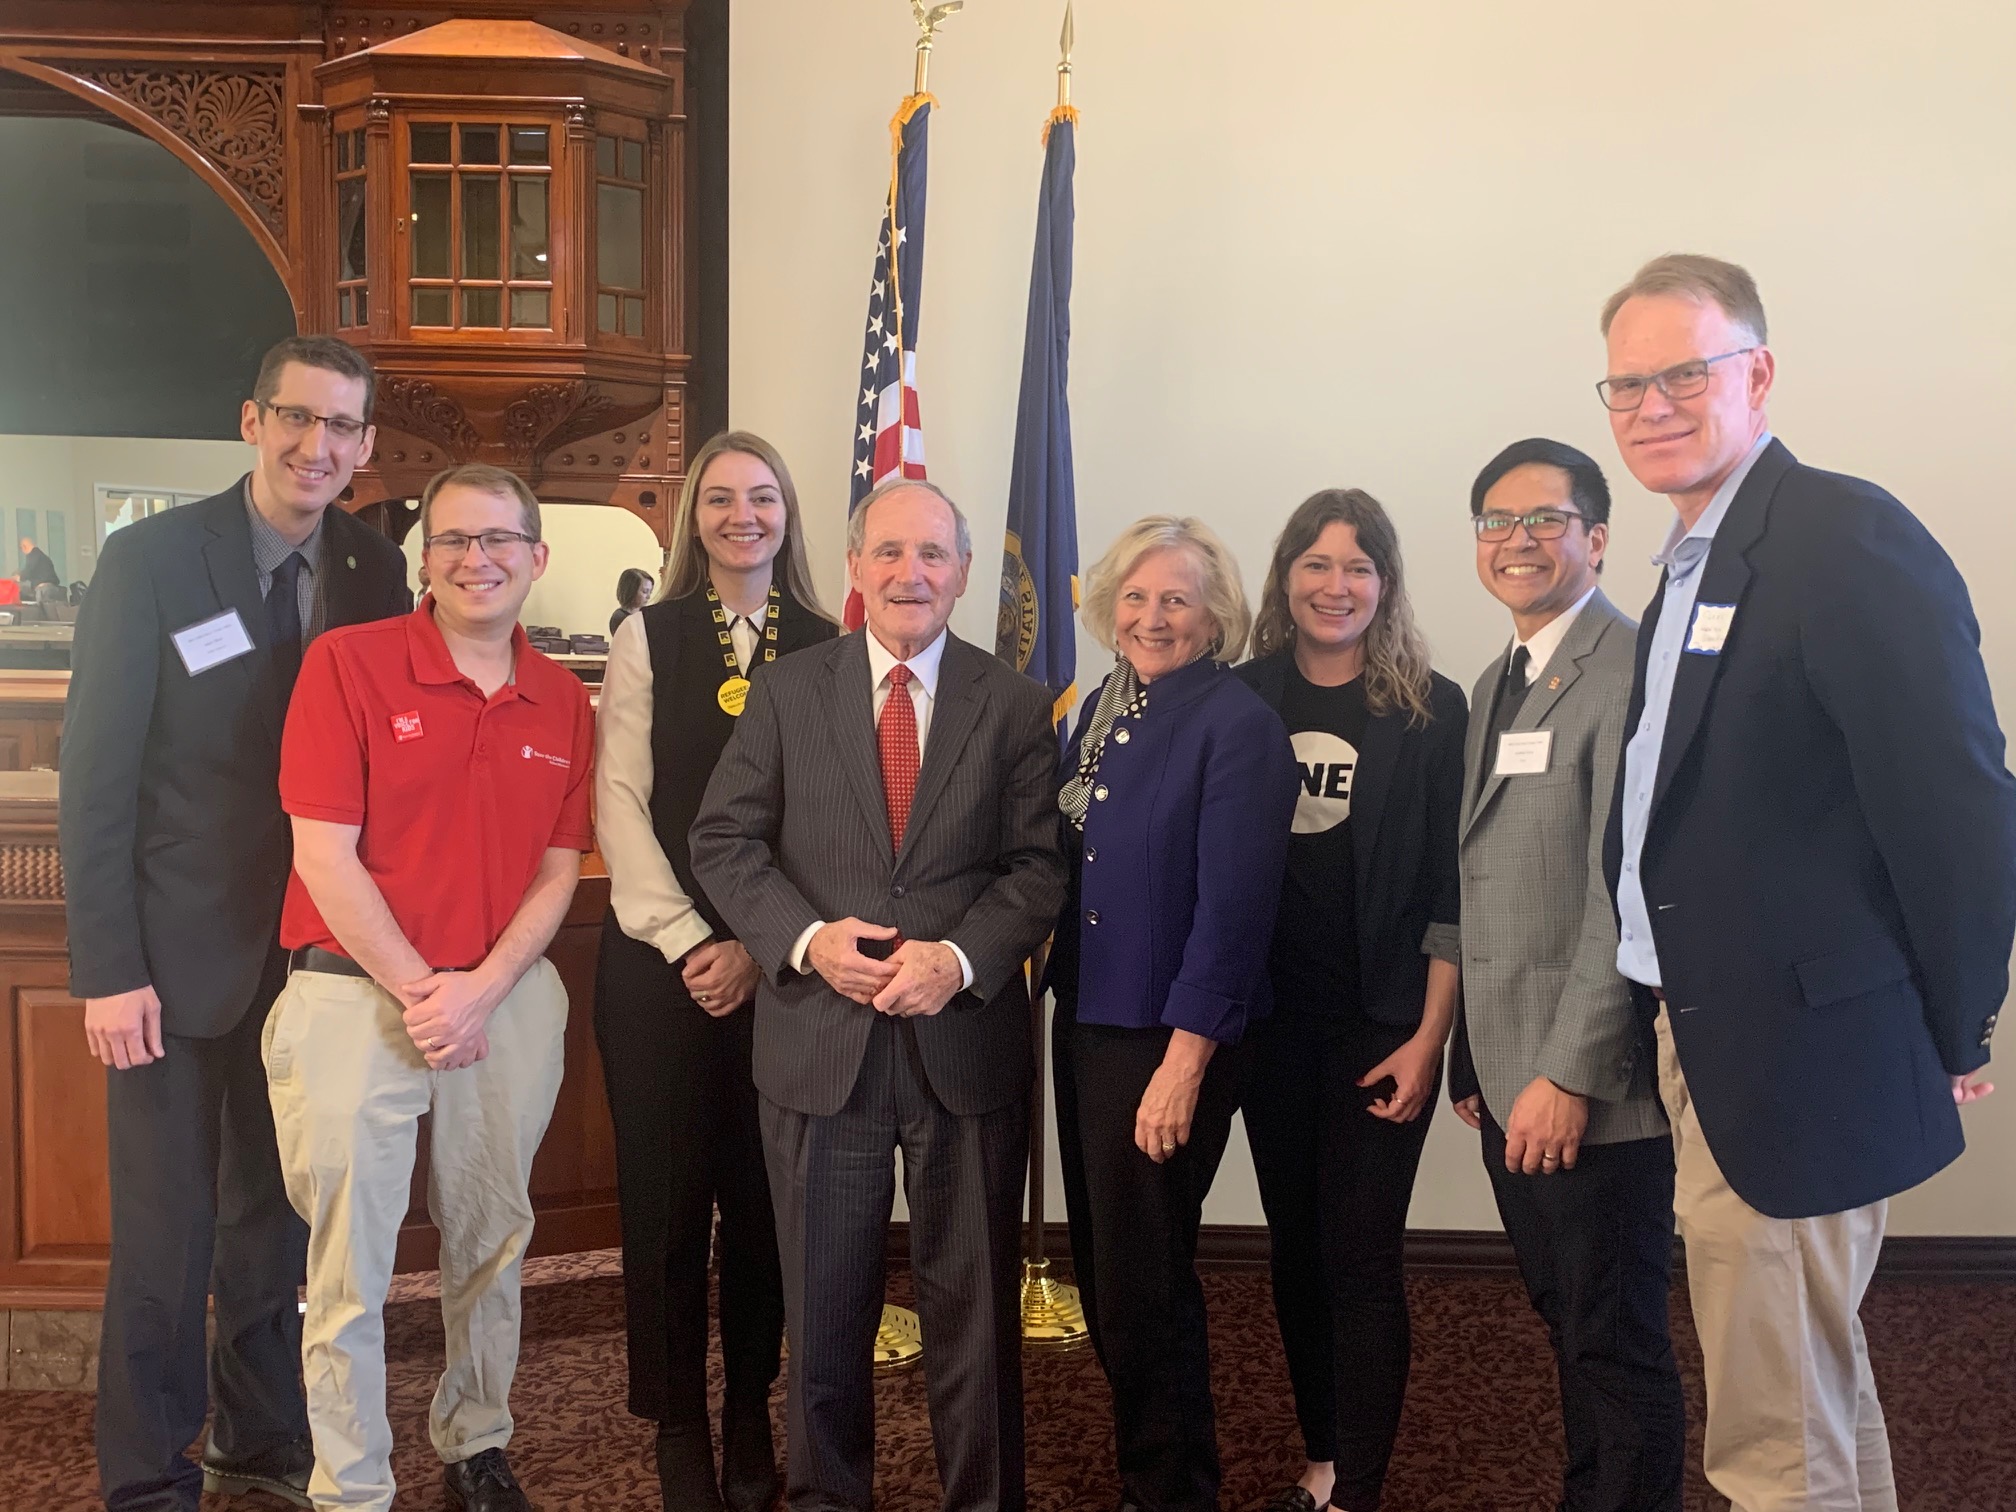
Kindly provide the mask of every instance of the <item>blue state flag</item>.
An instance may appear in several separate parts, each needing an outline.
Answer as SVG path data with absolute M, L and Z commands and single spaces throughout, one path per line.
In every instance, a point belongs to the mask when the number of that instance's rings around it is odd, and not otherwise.
M 1075 617 L 1079 594 L 1074 472 L 1068 395 L 1069 315 L 1072 273 L 1076 112 L 1065 105 L 1053 114 L 1045 134 L 1046 150 L 1030 289 L 1008 504 L 1003 571 L 995 653 L 1050 689 L 1053 699 L 1053 723 L 1063 724 L 1077 699 Z

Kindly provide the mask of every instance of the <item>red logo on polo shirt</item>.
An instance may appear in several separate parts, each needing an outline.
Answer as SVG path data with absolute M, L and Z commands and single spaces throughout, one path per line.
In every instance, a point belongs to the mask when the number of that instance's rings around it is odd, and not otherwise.
M 528 760 L 541 760 L 553 766 L 565 769 L 571 767 L 571 759 L 536 750 L 533 746 L 526 744 L 521 747 L 521 758 Z
M 424 733 L 420 713 L 416 710 L 390 716 L 390 721 L 396 743 L 402 743 L 422 737 Z

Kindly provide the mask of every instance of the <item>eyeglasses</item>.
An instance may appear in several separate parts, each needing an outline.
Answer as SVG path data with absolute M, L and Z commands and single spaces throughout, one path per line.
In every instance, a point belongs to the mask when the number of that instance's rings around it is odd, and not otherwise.
M 306 436 L 318 422 L 325 424 L 331 439 L 348 444 L 358 442 L 369 427 L 366 422 L 344 416 L 324 416 L 297 406 L 278 406 L 259 401 L 259 409 L 274 416 L 285 433 L 294 437 Z
M 439 552 L 445 559 L 459 559 L 466 555 L 472 542 L 480 544 L 486 556 L 495 559 L 508 553 L 521 543 L 527 545 L 537 544 L 537 537 L 520 532 L 501 530 L 488 530 L 473 535 L 461 532 L 444 532 L 424 539 L 423 545 L 426 549 Z
M 1519 516 L 1504 514 L 1482 514 L 1472 518 L 1478 540 L 1486 542 L 1501 542 L 1511 539 L 1522 524 L 1530 537 L 1536 541 L 1558 539 L 1565 535 L 1570 521 L 1587 518 L 1579 512 L 1543 509 Z
M 1713 364 L 1758 350 L 1753 346 L 1678 364 L 1649 376 L 1629 375 L 1607 378 L 1594 385 L 1607 409 L 1617 412 L 1635 411 L 1642 405 L 1648 388 L 1656 386 L 1670 401 L 1694 397 L 1705 391 L 1709 382 Z

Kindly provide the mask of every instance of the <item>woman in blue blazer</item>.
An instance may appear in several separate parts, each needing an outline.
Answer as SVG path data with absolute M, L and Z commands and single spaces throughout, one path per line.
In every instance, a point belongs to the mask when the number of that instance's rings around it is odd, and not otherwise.
M 1203 1201 L 1221 1160 L 1239 1099 L 1245 1030 L 1268 1011 L 1266 961 L 1295 799 L 1295 767 L 1281 720 L 1227 669 L 1251 622 L 1235 561 L 1199 521 L 1156 515 L 1130 526 L 1091 572 L 1083 614 L 1087 629 L 1118 656 L 1067 751 L 1059 800 L 1072 879 L 1047 978 L 1057 998 L 1053 1040 L 1059 1140 L 1075 1270 L 1093 1341 L 1112 1390 L 1123 1504 L 1143 1512 L 1217 1512 L 1219 1480 L 1202 1289 L 1193 1264 Z
M 1278 538 L 1254 633 L 1254 656 L 1236 675 L 1284 719 L 1301 777 L 1269 969 L 1276 1012 L 1254 1037 L 1244 1116 L 1271 1237 L 1275 1304 L 1308 1460 L 1301 1479 L 1268 1502 L 1266 1512 L 1376 1511 L 1400 1418 L 1409 1366 L 1410 1330 L 1401 1264 L 1406 1217 L 1458 994 L 1458 837 L 1467 705 L 1457 685 L 1432 671 L 1405 592 L 1397 534 L 1381 505 L 1360 490 L 1324 490 L 1300 505 Z

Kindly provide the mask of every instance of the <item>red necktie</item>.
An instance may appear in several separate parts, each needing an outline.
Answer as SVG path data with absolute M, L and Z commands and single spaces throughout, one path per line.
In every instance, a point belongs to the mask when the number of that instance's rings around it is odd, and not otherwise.
M 920 770 L 920 753 L 915 708 L 907 687 L 915 675 L 905 664 L 897 663 L 888 674 L 890 689 L 878 724 L 878 745 L 890 828 L 894 849 L 900 853 Z

